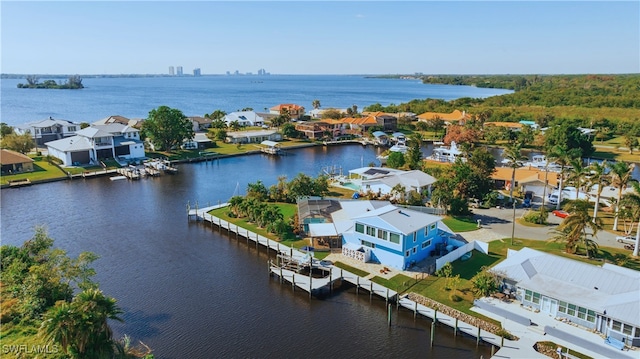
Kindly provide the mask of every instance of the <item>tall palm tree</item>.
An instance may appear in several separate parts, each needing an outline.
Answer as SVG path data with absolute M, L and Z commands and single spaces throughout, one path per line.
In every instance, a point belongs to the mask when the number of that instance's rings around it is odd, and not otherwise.
M 640 183 L 636 182 L 632 182 L 632 187 L 634 188 L 634 192 L 630 193 L 626 193 L 622 198 L 620 202 L 621 206 L 627 209 L 627 213 L 632 221 L 637 221 L 635 246 L 633 252 L 633 256 L 637 258 L 638 254 L 640 241 Z
M 312 107 L 315 109 L 317 109 L 321 107 L 320 100 L 316 99 L 315 98 L 312 102 Z
M 586 183 L 589 172 L 588 168 L 584 166 L 581 158 L 572 158 L 570 161 L 570 168 L 568 172 L 568 180 L 575 186 L 576 190 L 576 195 L 575 200 L 579 199 L 580 190 Z
M 599 206 L 600 199 L 602 191 L 604 187 L 608 182 L 609 177 L 605 170 L 609 167 L 606 160 L 601 163 L 596 162 L 592 162 L 589 167 L 590 173 L 588 180 L 588 189 L 596 185 L 597 185 L 596 196 L 593 214 L 593 220 L 595 221 L 597 217 Z
M 590 209 L 590 205 L 588 201 L 584 200 L 577 200 L 568 203 L 564 208 L 566 211 L 572 213 L 557 227 L 557 235 L 551 239 L 553 240 L 566 242 L 566 251 L 569 253 L 575 253 L 580 243 L 583 243 L 586 253 L 589 258 L 597 252 L 598 247 L 596 242 L 588 238 L 588 236 L 596 236 L 597 232 L 602 228 L 602 222 L 600 218 L 595 220 L 589 215 Z M 591 229 L 592 233 L 588 233 L 586 229 Z
M 516 168 L 520 167 L 519 162 L 527 160 L 527 157 L 523 156 L 521 150 L 521 143 L 513 143 L 506 147 L 503 153 L 503 157 L 508 161 L 510 169 L 512 167 L 512 173 L 510 189 L 510 196 L 512 203 L 513 210 L 512 227 L 511 244 L 513 244 L 514 237 L 515 233 L 515 224 L 516 202 L 514 198 L 513 193 L 515 185 L 515 176 Z
M 614 231 L 617 231 L 618 226 L 620 205 L 620 201 L 622 197 L 622 193 L 626 188 L 629 181 L 634 168 L 635 168 L 635 164 L 631 164 L 624 162 L 617 162 L 610 165 L 610 172 L 612 179 L 612 184 L 618 188 L 618 192 L 613 228 Z
M 549 152 L 546 156 L 548 161 L 551 160 L 555 161 L 557 164 L 561 166 L 559 177 L 560 177 L 559 185 L 559 189 L 558 200 L 556 205 L 556 209 L 560 209 L 561 204 L 562 200 L 562 194 L 564 181 L 565 171 L 566 168 L 569 164 L 572 158 L 579 157 L 579 149 L 573 149 L 569 150 L 566 146 L 554 146 Z

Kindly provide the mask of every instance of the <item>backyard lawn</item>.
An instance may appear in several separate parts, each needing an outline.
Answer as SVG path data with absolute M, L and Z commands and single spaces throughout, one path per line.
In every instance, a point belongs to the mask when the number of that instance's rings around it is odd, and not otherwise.
M 65 173 L 56 166 L 42 159 L 42 156 L 34 157 L 34 161 L 33 165 L 34 171 L 10 175 L 4 175 L 0 177 L 0 183 L 3 185 L 7 184 L 11 181 L 15 181 L 29 179 L 31 182 L 54 179 L 67 177 L 66 173 Z
M 477 223 L 472 217 L 452 216 L 447 216 L 441 221 L 454 232 L 465 232 L 472 231 L 478 229 Z

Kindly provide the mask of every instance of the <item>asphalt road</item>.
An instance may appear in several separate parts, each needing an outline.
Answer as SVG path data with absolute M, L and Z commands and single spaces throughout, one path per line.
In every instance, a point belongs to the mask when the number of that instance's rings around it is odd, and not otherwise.
M 495 208 L 488 209 L 473 209 L 474 219 L 481 221 L 482 230 L 465 233 L 460 233 L 466 238 L 473 239 L 475 232 L 484 240 L 489 241 L 493 239 L 511 238 L 513 226 L 513 208 L 507 208 L 501 209 Z M 539 227 L 532 227 L 521 225 L 516 221 L 514 232 L 514 237 L 519 238 L 541 240 L 547 240 L 554 236 L 553 230 L 561 223 L 562 219 L 549 214 L 548 221 L 548 225 Z M 594 239 L 600 246 L 624 248 L 624 244 L 616 241 L 617 234 L 602 230 L 599 231 Z M 515 214 L 516 218 L 521 218 L 528 209 L 516 208 Z

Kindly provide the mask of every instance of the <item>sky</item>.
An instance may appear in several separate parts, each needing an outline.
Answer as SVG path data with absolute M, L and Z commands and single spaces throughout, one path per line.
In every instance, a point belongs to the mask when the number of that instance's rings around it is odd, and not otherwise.
M 12 74 L 168 74 L 170 66 L 183 66 L 185 74 L 191 74 L 194 68 L 201 68 L 202 74 L 222 74 L 226 72 L 255 73 L 262 68 L 273 74 L 484 74 L 543 74 L 640 73 L 640 2 L 554 1 L 406 1 L 290 1 L 200 1 L 188 2 L 166 1 L 90 1 L 62 2 L 9 1 L 1 0 L 0 5 L 1 56 L 0 72 Z

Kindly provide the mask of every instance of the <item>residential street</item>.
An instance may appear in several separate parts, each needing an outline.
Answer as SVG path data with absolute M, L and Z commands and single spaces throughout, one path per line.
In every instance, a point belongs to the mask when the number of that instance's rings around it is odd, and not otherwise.
M 513 209 L 505 209 L 492 208 L 488 209 L 474 209 L 474 220 L 481 220 L 482 229 L 475 231 L 460 234 L 468 240 L 479 240 L 487 242 L 493 240 L 507 238 L 511 238 L 512 228 Z M 532 227 L 521 225 L 516 221 L 514 238 L 520 238 L 542 240 L 546 240 L 553 236 L 553 231 L 562 220 L 562 219 L 549 214 L 548 221 L 549 225 L 542 227 Z M 624 244 L 616 242 L 616 234 L 606 231 L 599 231 L 594 239 L 601 246 L 624 248 Z M 516 218 L 520 218 L 528 209 L 516 208 Z

